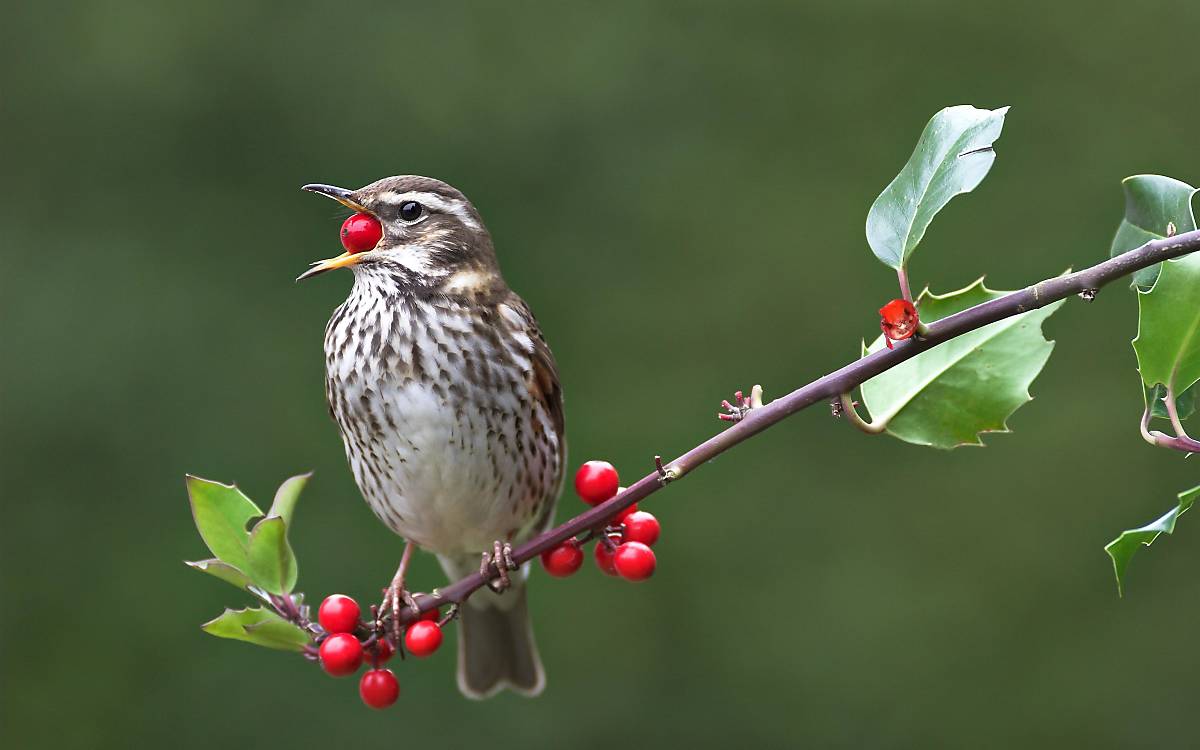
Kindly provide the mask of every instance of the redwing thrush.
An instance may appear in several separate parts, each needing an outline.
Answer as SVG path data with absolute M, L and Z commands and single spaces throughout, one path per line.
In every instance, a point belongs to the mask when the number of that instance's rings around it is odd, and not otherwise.
M 301 279 L 335 268 L 351 267 L 355 279 L 348 299 L 334 311 L 325 331 L 326 391 L 330 411 L 342 434 L 349 464 L 359 489 L 378 518 L 408 542 L 392 591 L 400 591 L 412 544 L 436 554 L 446 575 L 455 580 L 493 558 L 508 585 L 508 545 L 528 539 L 550 525 L 564 473 L 565 443 L 562 395 L 554 358 L 529 307 L 503 280 L 490 236 L 477 210 L 460 191 L 438 180 L 417 176 L 389 177 L 353 191 L 317 183 L 303 187 L 378 218 L 384 233 L 374 249 L 316 263 Z M 466 696 L 483 699 L 506 687 L 531 696 L 542 691 L 545 679 L 530 625 L 525 591 L 526 565 L 501 597 L 481 589 L 460 610 L 458 685 Z

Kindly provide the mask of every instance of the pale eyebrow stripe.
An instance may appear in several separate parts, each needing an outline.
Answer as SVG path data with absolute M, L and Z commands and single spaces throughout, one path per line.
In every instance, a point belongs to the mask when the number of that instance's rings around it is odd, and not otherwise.
M 452 214 L 461 220 L 463 224 L 477 231 L 481 227 L 470 214 L 463 201 L 455 199 L 448 199 L 436 193 L 431 192 L 411 191 L 401 193 L 392 191 L 379 194 L 379 200 L 389 204 L 397 205 L 406 201 L 412 200 L 444 213 Z

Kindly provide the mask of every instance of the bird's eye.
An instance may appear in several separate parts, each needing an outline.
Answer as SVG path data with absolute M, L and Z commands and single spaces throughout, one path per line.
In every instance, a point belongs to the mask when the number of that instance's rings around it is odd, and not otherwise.
M 421 204 L 413 201 L 408 201 L 401 205 L 399 210 L 401 219 L 409 222 L 417 220 L 422 215 L 423 211 Z

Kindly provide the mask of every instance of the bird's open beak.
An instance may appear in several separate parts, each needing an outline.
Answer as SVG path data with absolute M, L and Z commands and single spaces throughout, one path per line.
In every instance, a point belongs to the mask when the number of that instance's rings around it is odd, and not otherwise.
M 320 261 L 314 262 L 310 268 L 296 278 L 296 282 L 301 281 L 331 270 L 355 265 L 358 261 L 358 255 L 347 252 L 333 258 Z
M 353 191 L 325 184 L 308 184 L 301 187 L 302 190 L 326 196 L 357 212 L 365 212 L 366 208 L 353 199 Z M 312 267 L 299 276 L 295 281 L 300 281 L 334 269 L 352 266 L 358 261 L 358 255 L 347 252 L 334 258 L 313 262 Z

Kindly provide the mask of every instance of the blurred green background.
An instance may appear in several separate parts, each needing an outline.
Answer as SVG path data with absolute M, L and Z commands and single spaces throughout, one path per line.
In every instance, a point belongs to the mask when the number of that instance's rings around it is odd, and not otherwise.
M 360 705 L 353 680 L 331 681 L 304 660 L 202 635 L 198 624 L 246 598 L 180 563 L 205 555 L 183 495 L 183 472 L 238 483 L 261 500 L 288 474 L 316 470 L 291 536 L 311 598 L 339 590 L 370 600 L 390 576 L 401 546 L 360 501 L 322 397 L 322 326 L 350 287 L 349 273 L 292 284 L 309 261 L 337 253 L 338 209 L 297 189 L 312 180 L 355 187 L 398 172 L 436 175 L 465 190 L 489 222 L 508 280 L 535 308 L 557 355 L 566 389 L 572 463 L 605 456 L 632 478 L 716 432 L 718 400 L 757 381 L 776 396 L 853 358 L 896 280 L 868 251 L 862 229 L 869 204 L 904 162 L 927 118 L 946 104 L 1013 105 L 990 178 L 937 219 L 912 267 L 913 283 L 948 291 L 986 272 L 991 287 L 1010 288 L 1103 258 L 1122 211 L 1121 177 L 1148 171 L 1197 182 L 1196 2 L 1087 3 L 273 3 L 6 3 L 0 28 L 0 503 L 0 739 L 6 748 L 462 746 L 549 747 L 804 745 L 831 747 L 1117 747 L 1194 745 L 1191 711 L 1200 662 L 1186 636 L 1196 618 L 1200 532 L 1191 519 L 1133 563 L 1126 599 L 1119 600 L 1103 545 L 1121 529 L 1151 521 L 1200 478 L 1195 465 L 1139 440 L 1134 296 L 1116 284 L 1089 307 L 1071 301 L 1046 327 L 1058 345 L 1028 404 L 984 450 L 934 451 L 861 434 L 814 408 L 740 447 L 648 503 L 664 523 L 658 576 L 631 587 L 587 569 L 568 583 L 537 574 L 531 600 L 550 685 L 542 698 L 466 702 L 453 687 L 453 649 L 397 668 L 405 694 L 395 709 L 377 714 Z M 442 583 L 431 559 L 419 561 L 417 586 Z M 580 508 L 566 497 L 559 518 Z

